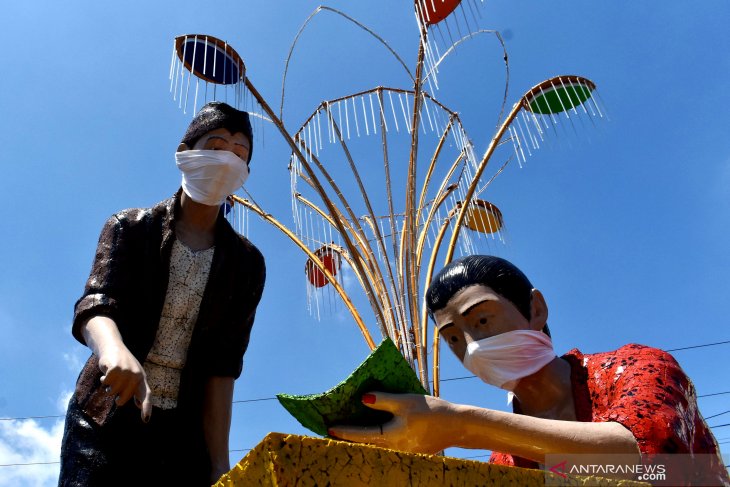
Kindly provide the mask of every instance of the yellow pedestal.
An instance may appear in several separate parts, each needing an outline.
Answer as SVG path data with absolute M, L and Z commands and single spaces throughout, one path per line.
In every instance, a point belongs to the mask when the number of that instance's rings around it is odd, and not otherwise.
M 385 487 L 502 486 L 507 485 L 524 487 L 545 485 L 546 473 L 540 470 L 517 468 L 440 456 L 407 453 L 365 445 L 304 436 L 270 433 L 227 474 L 222 477 L 215 487 L 245 486 L 280 487 L 351 487 L 372 486 Z M 646 485 L 642 483 L 612 480 L 594 477 L 569 477 L 554 485 L 589 486 L 619 486 L 624 487 Z

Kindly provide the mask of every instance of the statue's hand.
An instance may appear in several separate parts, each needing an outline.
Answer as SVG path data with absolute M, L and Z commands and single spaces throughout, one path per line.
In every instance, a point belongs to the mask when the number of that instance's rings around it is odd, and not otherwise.
M 458 414 L 454 404 L 436 397 L 416 394 L 395 394 L 380 392 L 372 392 L 363 395 L 362 400 L 365 405 L 373 409 L 387 411 L 394 414 L 394 418 L 385 424 L 376 426 L 362 426 L 336 425 L 328 429 L 328 434 L 335 438 L 355 442 L 366 443 L 388 448 L 417 453 L 435 453 L 454 445 L 458 438 Z

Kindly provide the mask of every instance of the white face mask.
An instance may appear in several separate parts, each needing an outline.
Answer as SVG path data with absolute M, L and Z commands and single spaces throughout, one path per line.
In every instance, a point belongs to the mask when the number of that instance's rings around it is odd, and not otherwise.
M 519 380 L 540 370 L 556 357 L 550 337 L 540 331 L 528 330 L 516 330 L 468 343 L 463 362 L 464 366 L 485 382 L 509 391 L 513 391 Z
M 220 150 L 188 150 L 175 153 L 177 167 L 182 171 L 182 184 L 183 190 L 193 201 L 210 206 L 220 206 L 228 195 L 233 193 L 244 184 L 248 177 L 248 164 L 231 152 Z

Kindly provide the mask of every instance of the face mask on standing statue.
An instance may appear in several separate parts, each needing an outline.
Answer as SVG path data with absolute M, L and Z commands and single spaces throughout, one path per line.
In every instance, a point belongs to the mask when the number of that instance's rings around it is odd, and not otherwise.
M 175 154 L 177 167 L 182 171 L 182 184 L 183 190 L 193 201 L 210 206 L 220 206 L 228 195 L 232 194 L 245 183 L 249 174 L 247 163 L 230 151 L 220 150 L 185 150 Z

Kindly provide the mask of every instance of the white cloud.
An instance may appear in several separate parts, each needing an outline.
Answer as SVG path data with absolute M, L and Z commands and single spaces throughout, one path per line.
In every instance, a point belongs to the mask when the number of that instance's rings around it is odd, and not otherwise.
M 63 418 L 59 418 L 51 422 L 44 420 L 40 423 L 33 419 L 0 421 L 0 469 L 0 487 L 45 487 L 56 486 L 58 481 L 60 448 L 64 424 Z M 66 391 L 58 399 L 59 410 L 64 412 L 72 391 Z
M 60 412 L 65 414 L 67 407 L 73 391 L 69 390 L 61 394 L 57 400 L 56 404 L 57 408 Z
M 26 487 L 37 487 L 56 486 L 58 481 L 60 445 L 63 432 L 63 420 L 60 419 L 51 424 L 50 429 L 45 429 L 34 420 L 16 420 L 0 422 L 0 465 L 0 486 Z
M 63 356 L 64 361 L 70 370 L 77 372 L 81 370 L 87 359 L 86 357 L 82 357 L 82 352 L 75 352 L 73 353 L 64 353 Z M 86 352 L 87 357 L 89 352 Z

